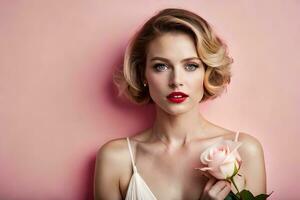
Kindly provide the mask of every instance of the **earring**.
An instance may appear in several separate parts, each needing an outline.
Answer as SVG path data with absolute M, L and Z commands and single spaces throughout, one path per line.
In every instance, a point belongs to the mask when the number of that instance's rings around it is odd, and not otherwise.
M 145 82 L 144 84 L 143 84 L 145 88 L 147 85 Z

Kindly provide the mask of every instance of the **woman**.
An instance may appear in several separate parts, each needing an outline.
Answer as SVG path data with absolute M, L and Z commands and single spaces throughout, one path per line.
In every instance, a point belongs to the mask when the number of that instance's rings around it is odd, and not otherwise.
M 152 127 L 142 131 L 134 136 L 112 140 L 106 143 L 99 149 L 96 160 L 94 189 L 95 199 L 107 200 L 124 199 L 158 199 L 162 200 L 175 199 L 190 199 L 215 200 L 224 199 L 230 191 L 236 192 L 235 188 L 227 181 L 216 179 L 207 173 L 194 169 L 200 166 L 199 156 L 204 149 L 219 139 L 237 139 L 244 144 L 238 149 L 243 161 L 236 184 L 239 189 L 249 189 L 254 195 L 266 193 L 266 178 L 263 149 L 259 141 L 251 135 L 236 131 L 232 131 L 214 124 L 203 117 L 198 108 L 198 104 L 207 100 L 216 98 L 225 90 L 230 81 L 230 65 L 233 61 L 228 55 L 225 44 L 220 39 L 204 19 L 192 12 L 182 9 L 164 9 L 148 20 L 132 39 L 127 48 L 125 53 L 123 71 L 115 76 L 115 80 L 120 92 L 137 104 L 144 104 L 151 103 L 155 105 L 156 117 Z

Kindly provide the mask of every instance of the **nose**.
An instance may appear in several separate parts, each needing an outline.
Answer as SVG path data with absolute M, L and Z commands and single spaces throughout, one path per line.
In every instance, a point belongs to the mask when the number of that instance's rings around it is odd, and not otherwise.
M 175 66 L 170 74 L 169 86 L 172 88 L 176 88 L 182 86 L 183 86 L 183 82 L 182 81 L 183 77 L 183 73 L 179 71 L 181 70 L 177 69 L 176 70 Z

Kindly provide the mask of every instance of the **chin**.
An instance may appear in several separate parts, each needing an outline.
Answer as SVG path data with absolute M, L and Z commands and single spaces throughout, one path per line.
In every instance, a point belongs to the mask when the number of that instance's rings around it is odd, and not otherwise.
M 183 114 L 189 111 L 185 110 L 181 110 L 177 109 L 178 110 L 173 109 L 175 110 L 165 110 L 165 112 L 166 112 L 170 115 L 176 116 L 179 115 Z
M 167 113 L 171 115 L 179 115 L 187 112 L 191 110 L 193 106 L 189 104 L 173 104 L 168 102 L 164 102 L 158 105 L 158 103 L 157 106 L 159 106 L 160 109 Z

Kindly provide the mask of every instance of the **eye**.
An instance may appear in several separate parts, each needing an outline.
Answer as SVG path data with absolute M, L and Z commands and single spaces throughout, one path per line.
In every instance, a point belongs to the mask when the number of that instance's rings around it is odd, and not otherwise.
M 200 66 L 197 64 L 188 64 L 186 67 L 187 70 L 190 71 L 194 71 Z
M 160 63 L 156 64 L 152 67 L 157 71 L 165 71 L 167 68 L 168 67 L 164 64 Z

